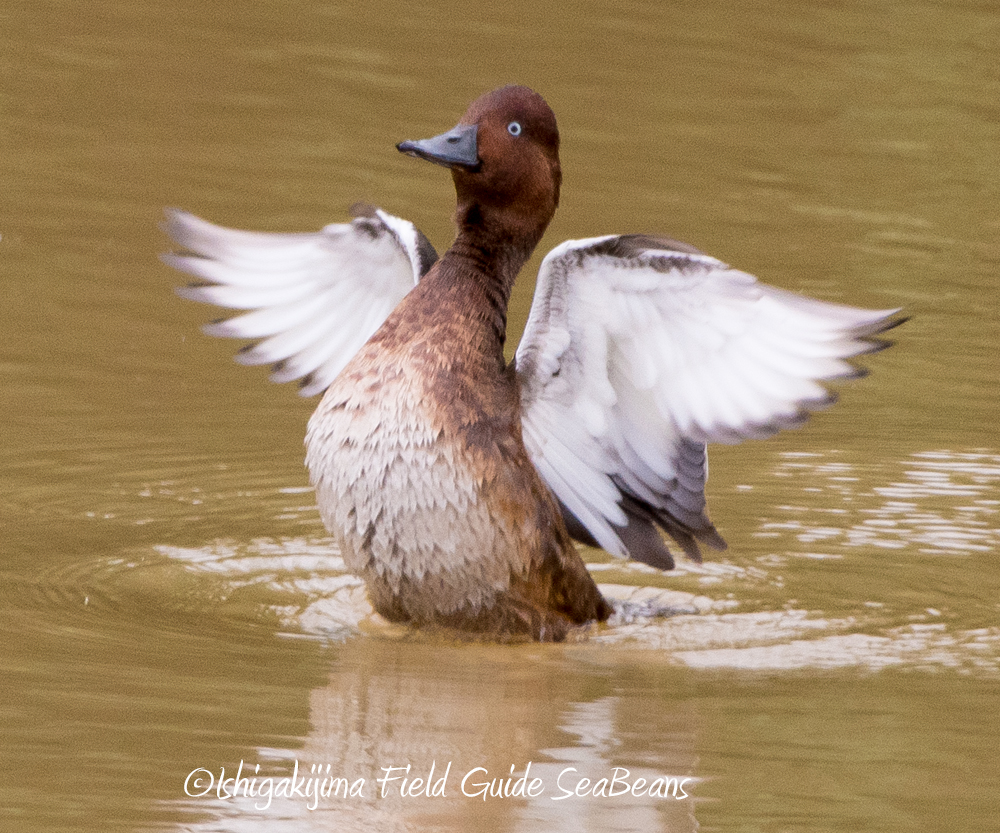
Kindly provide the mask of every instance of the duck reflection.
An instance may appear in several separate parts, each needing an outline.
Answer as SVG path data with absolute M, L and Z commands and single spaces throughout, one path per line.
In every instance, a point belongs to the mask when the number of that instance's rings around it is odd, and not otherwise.
M 277 778 L 297 772 L 302 795 L 282 795 L 269 802 L 244 794 L 223 802 L 202 797 L 202 807 L 225 814 L 229 830 L 256 830 L 280 817 L 284 830 L 551 830 L 555 831 L 656 830 L 698 830 L 694 815 L 696 715 L 692 701 L 682 694 L 678 669 L 650 666 L 647 659 L 623 663 L 621 645 L 605 662 L 604 649 L 586 648 L 588 662 L 580 663 L 582 646 L 506 648 L 480 644 L 364 638 L 348 641 L 340 648 L 326 685 L 313 690 L 309 697 L 311 731 L 297 750 L 257 749 L 258 760 L 245 762 L 244 773 L 256 768 Z M 365 779 L 360 795 L 344 796 L 359 779 Z M 187 830 L 218 829 L 219 818 Z

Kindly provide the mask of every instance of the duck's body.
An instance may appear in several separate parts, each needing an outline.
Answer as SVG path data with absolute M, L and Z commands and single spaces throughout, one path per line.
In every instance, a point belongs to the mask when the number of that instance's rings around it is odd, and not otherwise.
M 570 625 L 607 617 L 610 611 L 573 546 L 556 503 L 529 458 L 522 439 L 519 386 L 513 367 L 504 365 L 503 344 L 508 283 L 502 276 L 484 274 L 453 250 L 433 267 L 333 382 L 310 421 L 306 439 L 308 463 L 323 521 L 339 544 L 348 567 L 365 579 L 374 608 L 389 620 L 444 625 L 502 637 L 562 638 Z M 468 279 L 474 271 L 483 281 Z
M 188 298 L 256 311 L 206 328 L 215 335 L 265 339 L 240 355 L 245 364 L 277 362 L 276 380 L 304 379 L 304 394 L 327 390 L 308 427 L 306 459 L 324 523 L 338 543 L 349 568 L 365 579 L 374 608 L 390 620 L 449 627 L 499 638 L 562 639 L 573 625 L 606 619 L 611 613 L 571 541 L 572 537 L 666 570 L 674 561 L 658 530 L 666 531 L 688 556 L 700 561 L 700 546 L 726 547 L 705 512 L 706 443 L 769 436 L 833 400 L 818 382 L 858 374 L 848 359 L 886 345 L 873 336 L 900 322 L 894 310 L 870 311 L 815 301 L 774 289 L 684 244 L 663 238 L 625 235 L 562 243 L 544 259 L 529 320 L 514 363 L 506 365 L 503 352 L 510 288 L 556 211 L 561 181 L 555 116 L 541 97 L 525 87 L 505 87 L 477 99 L 454 130 L 433 139 L 399 144 L 400 150 L 451 168 L 457 194 L 457 238 L 440 260 L 414 226 L 377 209 L 314 235 L 267 235 L 223 229 L 179 212 L 171 214 L 168 232 L 193 254 L 167 256 L 167 262 L 217 284 L 187 288 Z

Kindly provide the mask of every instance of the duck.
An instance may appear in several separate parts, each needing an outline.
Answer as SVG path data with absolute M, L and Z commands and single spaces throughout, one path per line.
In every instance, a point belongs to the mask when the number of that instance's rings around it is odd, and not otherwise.
M 504 360 L 508 304 L 515 281 L 557 210 L 562 182 L 556 117 L 543 97 L 528 87 L 511 84 L 474 100 L 454 128 L 432 138 L 399 142 L 398 151 L 449 169 L 456 192 L 456 237 L 441 257 L 414 224 L 371 205 L 353 206 L 351 220 L 308 233 L 255 232 L 220 227 L 181 210 L 168 210 L 164 229 L 180 249 L 163 256 L 167 264 L 197 278 L 179 295 L 241 313 L 204 326 L 206 334 L 246 340 L 236 359 L 246 365 L 272 365 L 274 382 L 298 381 L 303 396 L 323 395 L 307 426 L 305 460 L 323 521 L 349 570 L 363 579 L 374 610 L 391 622 L 491 640 L 558 641 L 610 617 L 615 609 L 598 588 L 575 541 L 665 571 L 675 566 L 671 544 L 697 563 L 703 547 L 723 551 L 727 544 L 706 513 L 707 445 L 770 437 L 835 401 L 829 382 L 864 375 L 856 359 L 890 344 L 881 334 L 902 322 L 901 309 L 869 310 L 817 300 L 767 285 L 690 245 L 660 235 L 618 234 L 562 242 L 542 260 L 526 326 L 512 362 Z

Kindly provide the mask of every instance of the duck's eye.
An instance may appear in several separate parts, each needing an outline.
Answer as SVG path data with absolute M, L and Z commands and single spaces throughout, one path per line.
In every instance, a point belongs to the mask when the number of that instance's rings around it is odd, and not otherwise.
M 507 127 L 508 132 L 513 136 L 519 136 L 522 132 L 522 127 L 520 123 L 516 121 L 512 121 Z

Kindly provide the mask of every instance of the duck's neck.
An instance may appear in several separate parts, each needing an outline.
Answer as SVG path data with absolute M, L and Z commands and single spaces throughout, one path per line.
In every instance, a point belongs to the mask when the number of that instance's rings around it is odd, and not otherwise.
M 506 337 L 507 313 L 510 295 L 518 273 L 533 251 L 544 231 L 544 227 L 531 229 L 527 234 L 523 228 L 512 228 L 510 224 L 491 222 L 483 218 L 480 207 L 474 205 L 467 207 L 460 206 L 457 217 L 458 233 L 454 243 L 442 257 L 437 272 L 448 287 L 448 293 L 458 305 L 462 315 L 475 324 L 469 331 L 470 342 L 485 352 L 494 354 L 503 362 L 503 349 Z M 471 329 L 479 331 L 473 336 Z

